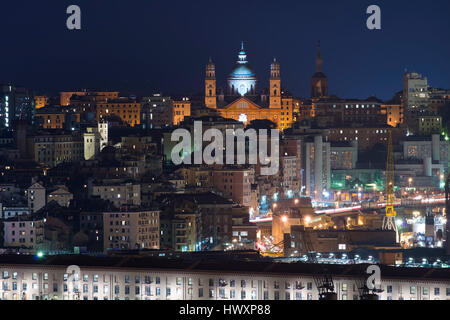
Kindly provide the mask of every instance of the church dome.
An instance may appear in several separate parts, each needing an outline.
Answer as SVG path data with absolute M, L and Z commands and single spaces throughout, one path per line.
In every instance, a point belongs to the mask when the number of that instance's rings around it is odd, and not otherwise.
M 257 81 L 255 72 L 253 70 L 250 66 L 247 60 L 247 56 L 242 42 L 241 48 L 238 55 L 238 60 L 232 70 L 228 78 L 228 91 L 230 95 L 239 95 L 243 96 L 249 94 L 254 95 L 256 91 L 256 85 Z
M 248 63 L 244 64 L 236 64 L 234 68 L 232 70 L 230 74 L 230 78 L 252 78 L 256 76 L 256 75 L 253 70 Z
M 240 52 L 239 50 L 238 59 L 238 60 L 232 70 L 229 77 L 232 78 L 247 78 L 245 79 L 252 78 L 256 78 L 256 76 L 253 70 L 250 66 L 247 60 L 247 55 L 244 49 L 244 46 L 242 41 Z

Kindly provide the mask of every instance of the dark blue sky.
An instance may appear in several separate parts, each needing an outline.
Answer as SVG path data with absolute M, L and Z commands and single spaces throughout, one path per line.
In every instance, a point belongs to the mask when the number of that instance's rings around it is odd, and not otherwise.
M 269 65 L 274 56 L 281 63 L 283 87 L 300 96 L 309 96 L 309 77 L 313 74 L 317 40 L 321 39 L 325 73 L 329 79 L 329 91 L 340 96 L 364 98 L 374 94 L 383 99 L 390 99 L 402 86 L 402 75 L 405 67 L 428 76 L 431 86 L 450 88 L 450 0 L 397 0 L 377 1 L 355 0 L 296 0 L 292 1 L 256 0 L 225 1 L 205 0 L 70 0 L 16 0 L 12 1 L 2 0 L 0 6 L 0 28 L 2 32 L 0 51 L 0 82 L 11 82 L 50 92 L 84 87 L 117 89 L 142 94 L 149 94 L 157 90 L 166 93 L 189 93 L 202 91 L 204 67 L 210 55 L 215 62 L 218 82 L 222 86 L 237 57 L 240 41 L 244 40 L 249 60 L 257 74 L 261 88 L 268 85 Z M 78 4 L 82 10 L 82 31 L 70 31 L 66 29 L 66 7 L 71 4 Z M 382 31 L 369 31 L 366 27 L 366 8 L 371 4 L 380 5 L 382 12 Z

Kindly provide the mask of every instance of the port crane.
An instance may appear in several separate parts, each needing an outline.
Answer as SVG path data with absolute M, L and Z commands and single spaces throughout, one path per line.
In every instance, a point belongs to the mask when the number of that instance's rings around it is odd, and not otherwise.
M 302 248 L 308 258 L 308 262 L 312 265 L 313 279 L 319 294 L 319 300 L 337 300 L 332 274 L 325 265 L 320 263 L 313 246 L 310 236 L 310 232 L 304 228 L 301 237 Z M 285 249 L 290 247 L 290 242 L 286 238 L 282 241 L 271 246 L 267 252 L 263 253 L 263 256 L 270 257 L 279 257 L 286 253 Z M 274 252 L 276 248 L 281 251 Z
M 320 264 L 311 241 L 309 231 L 305 228 L 302 234 L 302 239 L 303 249 L 305 250 L 308 257 L 308 261 L 313 264 L 312 265 L 314 269 L 313 272 L 313 277 L 316 287 L 319 292 L 319 300 L 337 300 L 337 294 L 335 293 L 335 289 L 333 280 L 331 272 L 328 272 L 326 265 Z
M 396 242 L 399 243 L 400 242 L 398 230 L 397 226 L 395 222 L 395 218 L 397 214 L 394 208 L 395 199 L 394 186 L 395 181 L 394 170 L 393 144 L 392 141 L 392 132 L 390 129 L 389 131 L 388 148 L 386 166 L 385 197 L 386 195 L 386 213 L 383 219 L 382 230 L 391 230 L 395 231 L 396 235 Z

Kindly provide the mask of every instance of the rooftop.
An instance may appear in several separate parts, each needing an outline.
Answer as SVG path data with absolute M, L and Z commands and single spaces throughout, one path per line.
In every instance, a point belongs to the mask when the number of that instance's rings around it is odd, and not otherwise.
M 294 276 L 299 275 L 312 275 L 318 267 L 313 264 L 299 262 L 283 263 L 261 258 L 249 259 L 247 255 L 240 256 L 236 253 L 215 256 L 208 254 L 198 254 L 186 257 L 178 253 L 172 257 L 138 256 L 134 255 L 122 256 L 109 256 L 70 255 L 46 256 L 40 258 L 30 255 L 0 255 L 0 265 L 27 265 L 61 267 L 72 265 L 88 268 L 102 267 L 106 268 L 131 269 L 146 269 L 172 271 L 187 271 L 195 273 L 213 272 L 228 273 L 239 273 Z M 439 280 L 450 281 L 450 269 L 412 268 L 381 266 L 381 273 L 385 279 Z M 335 276 L 352 277 L 361 277 L 367 268 L 367 264 L 355 264 L 351 265 L 327 265 L 327 270 Z

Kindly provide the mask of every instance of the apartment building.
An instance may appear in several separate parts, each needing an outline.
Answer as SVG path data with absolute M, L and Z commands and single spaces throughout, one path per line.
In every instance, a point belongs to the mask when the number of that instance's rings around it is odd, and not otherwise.
M 429 100 L 430 96 L 429 92 L 428 79 L 417 73 L 413 72 L 409 73 L 405 72 L 404 76 L 403 97 L 403 107 L 406 118 L 406 123 L 408 127 L 408 132 L 411 134 L 418 134 L 418 118 L 424 114 L 429 112 Z
M 92 188 L 92 196 L 98 196 L 104 200 L 108 200 L 112 202 L 116 208 L 120 208 L 121 206 L 126 205 L 141 206 L 141 185 L 136 183 L 130 183 L 118 184 L 94 184 Z
M 63 133 L 51 134 L 47 133 L 38 134 L 35 136 L 28 139 L 28 141 L 31 158 L 35 161 L 49 167 L 54 167 L 63 162 L 74 162 L 83 160 L 84 151 L 83 140 L 79 136 Z
M 251 185 L 254 180 L 254 170 L 251 168 L 228 167 L 230 168 L 213 169 L 212 176 L 213 187 L 222 193 L 225 197 L 231 199 L 242 206 L 251 207 Z
M 349 126 L 357 124 L 386 125 L 386 115 L 382 110 L 381 101 L 374 97 L 371 97 L 366 100 L 346 99 L 334 99 L 326 98 L 318 100 L 315 104 L 315 114 L 316 118 L 323 118 L 322 124 L 324 121 L 327 126 Z
M 36 120 L 41 127 L 45 129 L 64 129 L 65 117 L 66 112 L 59 107 L 51 106 L 43 107 L 36 111 Z
M 429 115 L 425 115 L 421 116 L 418 120 L 419 122 L 419 126 L 418 135 L 420 135 L 425 136 L 433 134 L 440 134 L 442 131 L 442 126 L 443 124 L 442 117 L 436 115 L 428 114 Z
M 117 98 L 119 99 L 114 99 L 97 102 L 96 109 L 96 121 L 99 121 L 112 115 L 119 117 L 122 121 L 130 126 L 138 126 L 141 122 L 141 103 L 125 98 Z
M 21 216 L 26 216 L 30 215 L 30 209 L 27 207 L 2 207 L 0 211 L 0 219 L 7 219 L 16 217 Z
M 190 98 L 184 97 L 183 98 L 177 99 L 173 101 L 173 125 L 177 125 L 184 120 L 185 117 L 189 117 L 191 114 L 191 103 L 189 99 Z
M 248 261 L 218 260 L 212 261 L 164 260 L 147 257 L 139 258 L 103 257 L 56 256 L 38 261 L 34 260 L 30 257 L 20 257 L 19 261 L 14 261 L 11 256 L 0 256 L 0 296 L 6 300 L 137 300 L 239 300 L 243 301 L 260 300 L 318 300 L 318 294 L 309 265 L 300 263 L 294 264 Z M 450 300 L 450 276 L 448 270 L 440 269 L 430 272 L 427 268 L 409 269 L 381 266 L 381 287 L 380 300 Z M 331 265 L 330 270 L 333 274 L 335 289 L 339 300 L 359 300 L 359 285 L 367 265 Z M 68 271 L 68 266 L 78 265 Z
M 43 218 L 21 217 L 16 217 L 3 221 L 4 229 L 4 247 L 11 247 L 32 249 L 36 250 L 40 248 L 43 244 L 44 240 L 44 225 L 45 221 Z
M 121 249 L 159 249 L 160 243 L 160 211 L 129 211 L 127 212 L 107 212 L 103 213 L 103 218 L 104 250 Z

